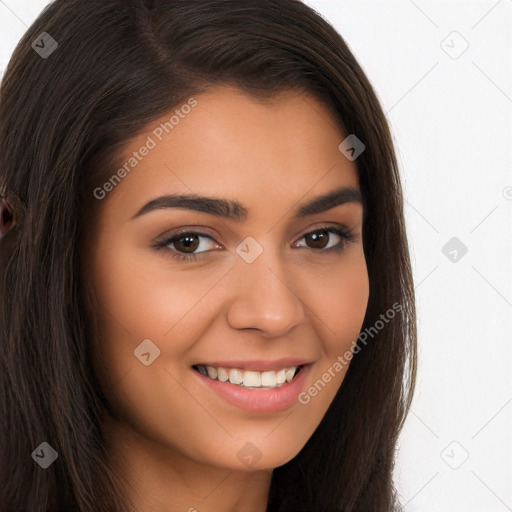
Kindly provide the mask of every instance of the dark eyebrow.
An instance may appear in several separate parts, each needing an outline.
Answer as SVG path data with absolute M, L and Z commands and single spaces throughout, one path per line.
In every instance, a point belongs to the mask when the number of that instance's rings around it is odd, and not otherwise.
M 362 199 L 360 190 L 356 188 L 350 188 L 342 187 L 318 197 L 300 207 L 296 213 L 296 217 L 298 218 L 323 212 L 340 205 L 351 202 L 357 202 L 361 203 Z
M 246 219 L 248 215 L 248 208 L 239 202 L 235 200 L 224 199 L 200 196 L 196 194 L 171 194 L 156 198 L 143 206 L 132 218 L 133 219 L 141 216 L 146 213 L 159 209 L 176 208 L 182 208 L 207 213 L 216 216 L 236 221 L 242 221 Z M 342 187 L 320 196 L 305 204 L 300 206 L 296 211 L 295 215 L 299 218 L 323 212 L 340 205 L 350 202 L 362 202 L 360 190 L 356 188 L 352 188 Z

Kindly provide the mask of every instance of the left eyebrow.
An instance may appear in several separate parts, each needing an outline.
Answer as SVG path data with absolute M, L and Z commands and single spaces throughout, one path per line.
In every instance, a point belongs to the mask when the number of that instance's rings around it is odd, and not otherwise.
M 247 218 L 249 209 L 241 203 L 235 200 L 200 196 L 196 194 L 170 194 L 153 199 L 142 207 L 132 218 L 133 219 L 141 216 L 147 213 L 158 209 L 179 208 L 189 209 L 240 222 Z M 356 188 L 342 187 L 315 198 L 309 202 L 298 207 L 295 212 L 295 217 L 300 218 L 324 212 L 343 204 L 351 202 L 362 202 L 361 191 Z
M 362 201 L 361 193 L 359 189 L 353 188 L 342 187 L 314 199 L 308 203 L 301 206 L 299 208 L 296 212 L 296 217 L 300 218 L 306 216 L 324 212 L 343 204 L 353 202 L 357 202 L 361 203 Z

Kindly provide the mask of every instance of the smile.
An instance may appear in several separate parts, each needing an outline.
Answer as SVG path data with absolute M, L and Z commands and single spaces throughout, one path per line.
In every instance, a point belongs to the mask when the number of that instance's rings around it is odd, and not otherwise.
M 198 364 L 192 366 L 193 372 L 209 392 L 213 392 L 223 400 L 238 408 L 254 413 L 274 413 L 287 410 L 297 404 L 298 395 L 304 391 L 312 363 L 295 366 L 286 366 L 277 370 L 258 371 L 254 369 L 246 370 L 221 366 L 202 365 Z
M 212 379 L 222 382 L 226 382 L 246 388 L 253 389 L 273 389 L 278 388 L 292 381 L 299 372 L 302 366 L 293 366 L 281 369 L 277 371 L 272 370 L 268 371 L 264 371 L 244 370 L 236 368 L 229 368 L 199 365 L 195 365 L 194 369 L 203 375 Z

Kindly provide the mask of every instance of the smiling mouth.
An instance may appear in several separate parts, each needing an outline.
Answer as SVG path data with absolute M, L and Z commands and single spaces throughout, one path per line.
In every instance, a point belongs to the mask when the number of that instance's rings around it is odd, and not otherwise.
M 207 377 L 221 382 L 225 382 L 249 389 L 277 389 L 291 382 L 300 372 L 304 365 L 287 367 L 276 371 L 273 370 L 260 372 L 251 370 L 244 370 L 236 368 L 231 368 L 217 367 L 206 365 L 195 365 L 191 368 Z

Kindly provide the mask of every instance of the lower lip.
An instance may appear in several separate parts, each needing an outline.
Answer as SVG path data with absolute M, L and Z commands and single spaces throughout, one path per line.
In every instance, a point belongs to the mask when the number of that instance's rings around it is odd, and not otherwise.
M 207 377 L 193 369 L 192 371 L 211 389 L 228 402 L 240 408 L 251 412 L 260 413 L 272 413 L 286 410 L 296 403 L 298 396 L 304 388 L 307 376 L 310 370 L 311 363 L 303 366 L 299 372 L 293 380 L 276 389 L 249 389 L 227 382 L 223 382 Z

